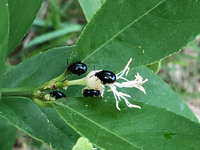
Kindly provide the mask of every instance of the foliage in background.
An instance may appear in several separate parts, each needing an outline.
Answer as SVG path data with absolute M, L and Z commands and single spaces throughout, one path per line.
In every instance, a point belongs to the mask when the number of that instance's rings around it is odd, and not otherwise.
M 33 23 L 31 28 L 19 47 L 7 58 L 7 68 L 3 77 L 3 96 L 0 105 L 1 115 L 12 123 L 14 126 L 28 134 L 32 137 L 56 149 L 72 149 L 80 135 L 87 137 L 97 148 L 112 149 L 160 149 L 195 149 L 198 147 L 199 135 L 199 125 L 197 119 L 180 97 L 171 90 L 167 85 L 148 69 L 142 66 L 153 63 L 155 64 L 162 59 L 178 51 L 192 41 L 199 32 L 199 1 L 192 1 L 174 2 L 169 0 L 165 1 L 142 1 L 138 2 L 121 0 L 93 1 L 78 0 L 88 22 L 82 33 L 82 24 L 86 24 L 77 2 L 71 0 L 65 1 L 43 1 L 42 6 L 37 17 L 34 22 L 33 20 L 37 13 L 42 1 L 30 1 L 15 3 L 12 0 L 8 1 L 10 20 L 10 29 L 8 44 L 8 53 L 14 50 L 28 30 L 32 22 Z M 115 107 L 115 100 L 110 93 L 105 93 L 104 98 L 82 98 L 81 91 L 83 87 L 79 86 L 70 86 L 67 91 L 64 91 L 70 99 L 66 101 L 60 100 L 52 103 L 54 108 L 42 108 L 34 104 L 30 97 L 22 93 L 17 96 L 5 96 L 7 89 L 20 87 L 25 89 L 29 88 L 33 90 L 37 86 L 47 82 L 61 74 L 66 69 L 68 58 L 70 63 L 80 60 L 88 65 L 89 71 L 93 70 L 94 64 L 97 69 L 106 69 L 115 72 L 119 72 L 123 68 L 131 56 L 133 58 L 131 68 L 128 78 L 133 79 L 137 72 L 149 81 L 143 85 L 148 94 L 144 95 L 136 89 L 122 89 L 123 92 L 131 95 L 131 101 L 141 106 L 141 110 L 127 108 L 123 102 L 119 104 L 123 111 L 119 112 Z M 199 47 L 197 44 L 194 56 L 188 56 L 188 48 L 181 52 L 165 60 L 162 64 L 162 68 L 159 74 L 177 92 L 184 93 L 198 91 L 199 79 Z M 188 67 L 188 62 L 184 59 L 194 59 L 196 67 L 194 72 L 192 66 Z M 14 68 L 10 67 L 8 63 L 15 64 L 24 61 Z M 174 69 L 172 73 L 166 74 L 164 69 L 169 70 Z M 67 77 L 68 80 L 78 78 L 73 75 Z M 0 127 L 6 126 L 10 133 L 10 124 L 5 124 Z M 5 53 L 6 48 L 0 49 L 0 54 Z M 18 15 L 24 18 L 17 22 Z M 11 143 L 17 134 L 13 134 L 11 139 Z M 76 45 L 75 43 L 81 31 L 81 34 Z M 4 55 L 0 55 L 2 61 L 5 59 Z M 8 25 L 0 26 L 3 30 Z M 36 144 L 35 147 L 41 148 L 40 144 Z M 66 45 L 75 45 L 71 47 L 66 47 Z M 156 72 L 158 64 L 153 70 Z M 178 89 L 177 84 L 183 86 Z M 177 78 L 172 77 L 173 72 Z M 174 56 L 175 60 L 169 60 Z M 18 30 L 14 33 L 16 26 Z M 19 25 L 24 23 L 24 27 Z M 179 58 L 184 58 L 183 62 Z M 2 71 L 3 64 L 0 67 Z M 194 87 L 189 87 L 194 84 Z
M 164 79 L 164 81 L 168 83 L 173 90 L 181 95 L 184 99 L 188 100 L 189 97 L 193 99 L 199 99 L 200 85 L 200 44 L 199 37 L 197 37 L 196 40 L 183 49 L 181 52 L 174 55 L 162 61 L 162 64 L 161 69 L 158 75 L 162 78 Z

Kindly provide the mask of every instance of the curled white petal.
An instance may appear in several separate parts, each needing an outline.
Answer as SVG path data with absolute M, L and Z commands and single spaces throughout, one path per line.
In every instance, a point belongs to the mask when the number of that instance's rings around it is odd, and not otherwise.
M 124 74 L 126 71 L 126 76 L 127 76 L 130 69 L 129 65 L 132 60 L 132 59 L 131 57 L 129 61 L 123 70 L 117 74 L 116 73 L 117 79 L 121 78 Z
M 105 84 L 110 87 L 113 92 L 114 96 L 116 100 L 116 106 L 119 111 L 120 109 L 118 105 L 120 100 L 121 102 L 121 98 L 125 101 L 127 106 L 129 107 L 133 107 L 141 109 L 141 107 L 136 105 L 134 105 L 130 103 L 129 102 L 126 97 L 131 97 L 130 95 L 120 92 L 117 91 L 117 87 L 122 88 L 127 87 L 125 88 L 130 88 L 134 87 L 137 88 L 146 94 L 146 92 L 144 88 L 143 89 L 142 84 L 148 81 L 148 79 L 145 79 L 143 82 L 143 79 L 139 74 L 138 72 L 136 76 L 135 75 L 135 80 L 129 81 L 131 80 L 129 80 L 122 76 L 125 74 L 127 76 L 130 69 L 130 67 L 129 66 L 132 60 L 132 58 L 130 58 L 130 59 L 125 67 L 122 71 L 117 74 L 116 75 L 117 80 L 120 79 L 125 80 L 125 82 L 120 82 L 122 83 L 116 82 L 112 84 Z
M 112 85 L 108 85 L 111 89 L 113 92 L 116 102 L 116 107 L 119 111 L 120 110 L 119 105 L 119 101 L 121 101 L 121 98 L 125 101 L 127 106 L 129 107 L 133 107 L 141 109 L 141 107 L 137 105 L 134 105 L 130 103 L 129 102 L 126 98 L 127 97 L 132 97 L 130 95 L 120 92 L 117 91 L 116 86 Z
M 130 103 L 129 102 L 125 97 L 121 95 L 121 96 L 125 101 L 127 106 L 129 107 L 133 107 L 141 109 L 141 107 L 137 105 L 134 105 Z
M 117 87 L 124 88 L 122 87 L 130 88 L 134 87 L 139 89 L 145 93 L 146 94 L 145 90 L 142 86 L 142 84 L 148 81 L 148 79 L 145 79 L 143 82 L 143 78 L 137 73 L 136 77 L 135 75 L 136 79 L 132 81 L 128 81 L 120 83 L 116 82 L 113 84 L 116 85 Z

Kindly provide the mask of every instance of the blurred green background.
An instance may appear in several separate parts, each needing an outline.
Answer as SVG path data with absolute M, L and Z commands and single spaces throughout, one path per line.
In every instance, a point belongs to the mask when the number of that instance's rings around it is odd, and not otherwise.
M 24 38 L 17 48 L 10 54 L 6 61 L 6 72 L 14 66 L 37 53 L 45 51 L 51 48 L 62 46 L 69 46 L 75 44 L 82 30 L 87 23 L 81 8 L 77 0 L 44 0 L 41 8 L 38 14 L 29 31 Z M 158 74 L 171 88 L 183 98 L 192 110 L 197 116 L 200 116 L 200 100 L 199 96 L 200 90 L 200 35 L 195 40 L 186 47 L 181 50 L 177 53 L 163 60 L 162 60 L 160 68 Z M 14 149 L 17 150 L 35 149 L 45 150 L 52 149 L 38 141 L 35 140 L 21 131 L 18 131 L 18 136 L 15 145 Z

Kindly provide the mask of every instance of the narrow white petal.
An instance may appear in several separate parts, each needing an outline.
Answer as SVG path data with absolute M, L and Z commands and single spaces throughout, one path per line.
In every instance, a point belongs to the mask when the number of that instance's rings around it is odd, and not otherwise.
M 131 96 L 125 93 L 119 92 L 118 92 L 120 96 L 125 96 L 130 98 Z
M 119 111 L 120 110 L 119 105 L 119 101 L 121 101 L 121 97 L 123 99 L 128 107 L 133 107 L 142 109 L 140 108 L 142 107 L 135 105 L 134 105 L 130 103 L 129 102 L 126 98 L 127 97 L 132 97 L 130 95 L 120 92 L 117 91 L 116 86 L 112 85 L 108 85 L 111 89 L 113 92 L 116 102 L 116 107 Z
M 134 105 L 129 103 L 129 107 L 132 107 L 141 109 L 141 107 L 137 105 Z
M 119 110 L 121 110 L 118 105 L 119 103 L 119 101 L 116 101 L 116 108 Z
M 146 79 L 143 81 L 142 82 L 143 78 L 137 73 L 136 77 L 135 75 L 136 79 L 132 81 L 129 81 L 128 79 L 128 81 L 120 83 L 116 82 L 113 84 L 117 86 L 117 87 L 124 88 L 122 87 L 130 88 L 134 87 L 139 89 L 145 93 L 146 94 L 145 90 L 142 86 L 142 84 L 148 81 L 148 79 Z M 122 78 L 124 77 L 119 77 Z
M 130 69 L 129 65 L 132 60 L 132 59 L 131 57 L 129 61 L 123 70 L 117 74 L 116 73 L 117 79 L 121 78 L 124 74 L 126 71 L 126 76 L 127 76 Z
M 132 60 L 132 59 L 131 57 L 125 68 L 127 68 L 126 75 L 127 76 L 130 69 L 130 67 L 129 66 Z
M 116 107 L 119 111 L 120 110 L 119 105 L 118 107 L 119 101 L 117 97 L 118 97 L 118 94 L 115 86 L 114 85 L 110 85 L 110 87 L 113 92 L 114 98 L 115 96 L 116 103 Z M 117 96 L 116 97 L 116 95 L 117 95 Z
M 118 78 L 120 79 L 124 79 L 123 80 L 129 81 L 129 80 L 123 77 Z
M 121 96 L 124 100 L 126 103 L 126 104 L 128 107 L 132 107 L 141 109 L 141 107 L 137 105 L 134 105 L 130 103 L 129 102 L 125 97 L 121 95 Z

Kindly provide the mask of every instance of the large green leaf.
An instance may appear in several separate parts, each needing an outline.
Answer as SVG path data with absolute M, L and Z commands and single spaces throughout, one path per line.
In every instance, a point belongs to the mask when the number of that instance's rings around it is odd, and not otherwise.
M 14 143 L 16 139 L 17 130 L 18 129 L 13 126 L 6 120 L 0 116 L 0 140 L 1 138 L 0 143 L 0 149 L 3 150 L 12 150 L 13 148 Z
M 33 22 L 38 12 L 42 2 L 42 0 L 24 0 L 26 1 L 19 0 L 21 1 L 15 0 L 8 0 L 9 5 L 10 19 L 10 31 L 9 36 L 8 54 L 12 52 L 17 45 L 18 45 L 25 35 Z
M 115 107 L 115 98 L 107 98 L 105 102 L 104 99 L 97 98 L 96 100 L 92 100 L 88 98 L 69 98 L 69 100 L 60 100 L 53 103 L 54 108 L 67 123 L 83 136 L 87 137 L 93 144 L 100 148 L 112 150 L 121 149 L 119 150 L 136 149 L 163 149 L 161 150 L 170 149 L 197 149 L 200 145 L 199 141 L 200 139 L 200 124 L 193 122 L 190 120 L 176 114 L 160 108 L 139 102 L 135 103 L 142 107 L 142 109 L 131 109 L 125 106 L 120 112 Z
M 16 67 L 9 71 L 4 74 L 3 86 L 4 88 L 13 87 L 31 87 L 39 85 L 48 81 L 58 76 L 62 73 L 64 72 L 67 67 L 67 61 L 72 50 L 72 47 L 58 47 L 60 48 L 55 48 L 42 53 L 40 53 L 30 58 L 18 65 Z
M 0 32 L 1 30 L 0 39 L 0 101 L 1 99 L 1 90 L 2 80 L 2 76 L 4 71 L 5 61 L 7 50 L 8 37 L 9 31 L 9 16 L 8 5 L 7 0 L 1 0 L 0 3 L 0 19 L 1 17 L 0 26 Z
M 149 0 L 148 2 L 145 0 L 138 1 L 130 0 L 106 0 L 85 28 L 82 33 L 72 53 L 70 61 L 74 62 L 78 60 L 82 60 L 87 63 L 91 63 L 98 64 L 97 68 L 102 67 L 110 69 L 110 59 L 120 67 L 122 63 L 127 61 L 130 57 L 134 58 L 131 67 L 136 67 L 156 62 L 178 51 L 194 39 L 197 34 L 199 34 L 200 28 L 199 16 L 200 10 L 200 1 L 196 1 L 186 0 L 182 1 L 164 0 Z
M 71 150 L 71 149 L 75 144 L 79 136 L 78 135 L 75 131 L 68 126 L 66 124 L 60 117 L 57 113 L 53 108 L 41 108 L 34 104 L 30 99 L 23 97 L 4 97 L 0 103 L 0 109 L 1 115 L 11 122 L 13 125 L 22 130 L 33 137 L 49 145 L 58 150 Z

